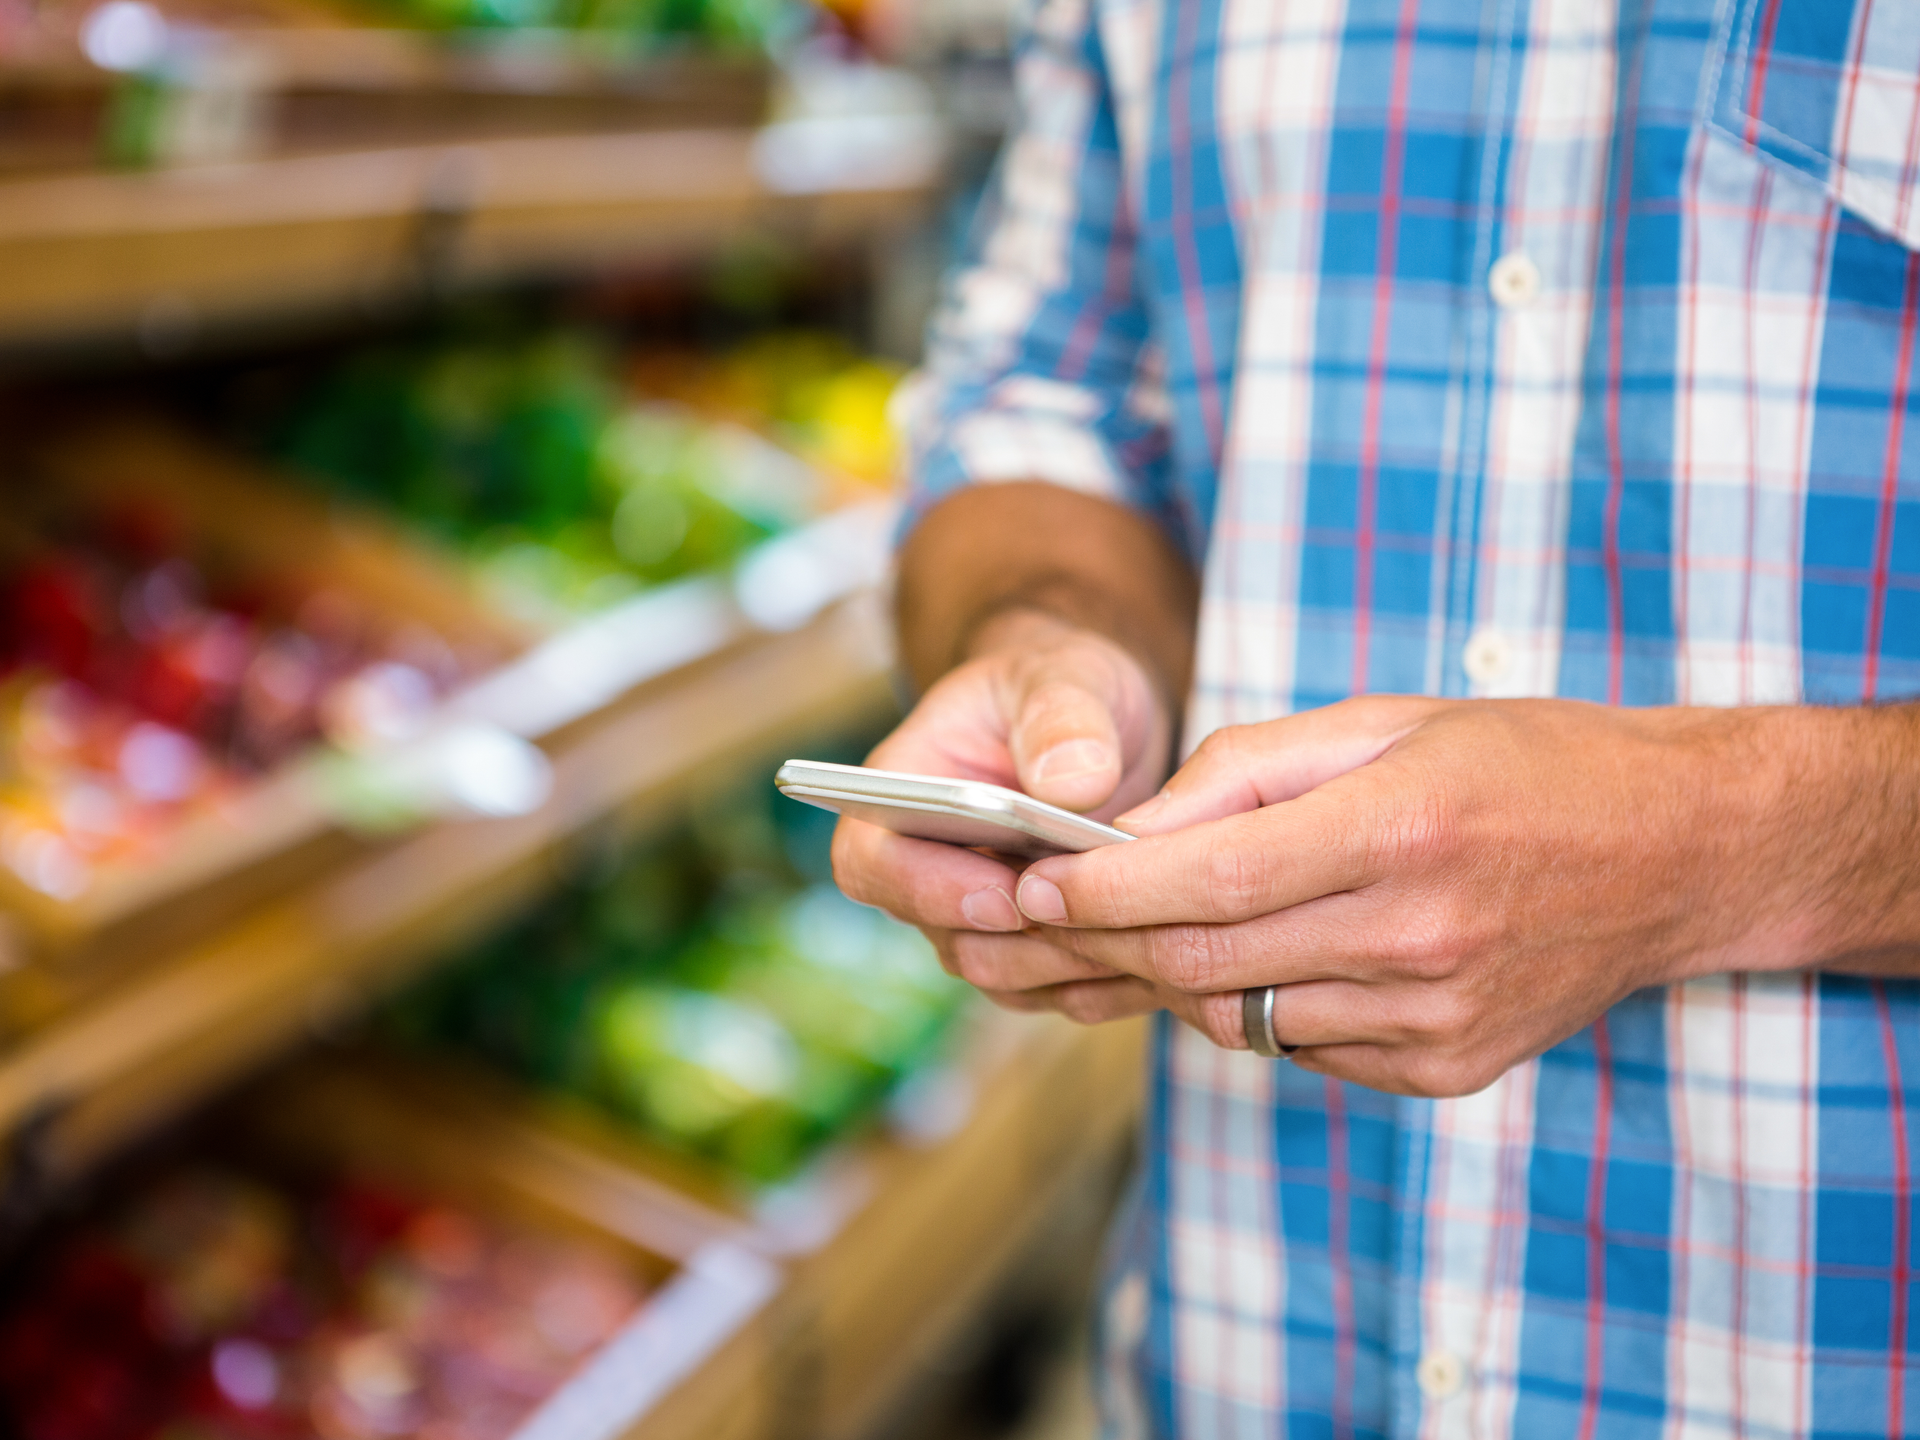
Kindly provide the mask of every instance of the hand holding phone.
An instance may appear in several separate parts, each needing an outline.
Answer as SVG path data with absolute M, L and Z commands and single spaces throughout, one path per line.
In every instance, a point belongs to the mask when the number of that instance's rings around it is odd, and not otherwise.
M 903 835 L 968 847 L 984 848 L 1030 858 L 1087 850 L 1134 839 L 1127 833 L 1004 787 L 982 782 L 795 759 L 782 764 L 774 781 L 788 797 L 865 821 Z

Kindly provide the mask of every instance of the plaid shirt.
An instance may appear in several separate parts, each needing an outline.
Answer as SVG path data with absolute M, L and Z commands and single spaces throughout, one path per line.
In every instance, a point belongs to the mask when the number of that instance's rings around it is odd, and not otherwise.
M 1018 63 L 1022 108 L 971 263 L 955 276 L 908 412 L 919 507 L 962 484 L 1034 476 L 1125 500 L 1159 517 L 1204 565 L 1204 603 L 1188 737 L 1365 692 L 1574 697 L 1625 705 L 1868 701 L 1920 694 L 1920 422 L 1911 423 L 1920 287 L 1920 4 L 1897 0 L 1038 0 Z M 1639 995 L 1478 1096 L 1435 1103 L 1384 1096 L 1160 1030 L 1144 1178 L 1103 1308 L 1109 1433 L 1176 1436 L 1893 1436 L 1920 1431 L 1920 1235 L 1912 1174 L 1920 1143 L 1920 986 L 1809 975 L 1735 975 Z

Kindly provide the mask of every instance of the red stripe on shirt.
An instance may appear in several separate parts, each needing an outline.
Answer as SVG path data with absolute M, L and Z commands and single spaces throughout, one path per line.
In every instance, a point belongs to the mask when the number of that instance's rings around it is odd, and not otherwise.
M 1907 1344 L 1911 1185 L 1908 1140 L 1904 1111 L 1904 1095 L 1896 1033 L 1884 981 L 1873 981 L 1887 1072 L 1888 1101 L 1894 1164 L 1892 1289 L 1889 1324 L 1889 1353 L 1887 1434 L 1890 1440 L 1900 1440 L 1903 1434 L 1905 1359 Z
M 1908 255 L 1904 285 L 1904 299 L 1899 351 L 1889 403 L 1889 420 L 1867 620 L 1862 688 L 1863 701 L 1872 702 L 1876 695 L 1896 505 L 1900 485 L 1902 453 L 1917 322 L 1920 318 L 1920 252 Z
M 1606 1234 L 1605 1219 L 1606 1177 L 1613 1102 L 1610 1037 L 1604 1015 L 1593 1027 L 1597 1092 L 1593 1156 L 1590 1166 L 1587 1202 L 1588 1290 L 1586 1313 L 1585 1367 L 1579 1440 L 1592 1440 L 1597 1423 L 1604 1366 Z
M 1380 429 L 1396 263 L 1412 59 L 1418 0 L 1402 0 L 1398 23 L 1381 180 L 1380 224 L 1366 391 L 1361 429 L 1354 562 L 1354 625 L 1352 691 L 1363 694 L 1368 688 L 1370 626 L 1380 444 Z
M 1603 527 L 1603 560 L 1609 595 L 1609 648 L 1608 703 L 1618 706 L 1622 702 L 1624 647 L 1624 603 L 1619 530 L 1624 482 L 1621 399 L 1623 386 L 1625 266 L 1626 244 L 1632 201 L 1634 147 L 1638 123 L 1638 98 L 1647 42 L 1643 35 L 1636 45 L 1621 106 L 1619 174 L 1615 182 L 1615 209 L 1609 266 L 1607 391 L 1605 407 L 1609 475 Z

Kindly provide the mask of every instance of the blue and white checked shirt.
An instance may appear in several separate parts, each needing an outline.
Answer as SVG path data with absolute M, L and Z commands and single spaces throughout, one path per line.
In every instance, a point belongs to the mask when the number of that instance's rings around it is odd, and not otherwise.
M 1160 518 L 1204 565 L 1205 597 L 1188 737 L 1365 692 L 1578 697 L 1627 705 L 1869 701 L 1920 694 L 1920 421 L 1912 417 L 1920 273 L 1920 3 L 1909 0 L 1038 0 L 1018 65 L 1023 108 L 972 263 L 956 276 L 909 410 L 919 506 L 963 484 L 1032 476 L 1126 500 Z M 1920 986 L 1802 975 L 1732 976 L 1639 995 L 1478 1096 L 1436 1103 L 1388 1097 L 1209 1045 L 1177 1026 L 1160 1030 L 1143 1187 L 1104 1308 L 1109 1433 L 1175 1436 L 1895 1436 L 1920 1432 L 1920 1238 L 1913 1175 L 1920 1130 Z

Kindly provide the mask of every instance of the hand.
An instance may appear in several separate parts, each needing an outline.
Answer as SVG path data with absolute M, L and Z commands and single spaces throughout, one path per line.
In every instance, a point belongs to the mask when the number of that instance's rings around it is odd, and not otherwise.
M 1125 649 L 1102 637 L 1035 612 L 1002 616 L 976 639 L 975 657 L 935 683 L 904 723 L 867 758 L 877 768 L 989 781 L 1103 819 L 1152 795 L 1171 759 L 1171 717 L 1141 666 Z M 1083 1019 L 1113 1018 L 1159 1007 L 1152 985 L 1051 945 L 1032 933 L 1012 901 L 1018 871 L 1002 860 L 955 846 L 908 838 L 854 819 L 841 819 L 834 840 L 834 875 L 847 894 L 921 927 L 934 942 L 944 966 L 1010 1009 L 1060 1009 Z
M 1243 1048 L 1239 991 L 1276 983 L 1275 1032 L 1303 1067 L 1379 1089 L 1430 1096 L 1467 1094 L 1590 1023 L 1633 990 L 1727 969 L 1797 965 L 1794 917 L 1808 912 L 1791 882 L 1793 848 L 1767 746 L 1753 733 L 1781 711 L 1621 710 L 1565 701 L 1506 702 L 1368 698 L 1211 736 L 1157 797 L 1116 822 L 1146 837 L 1131 844 L 1035 862 L 1021 878 L 1016 898 L 1047 941 L 1177 994 L 1172 1008 L 1222 1046 Z

